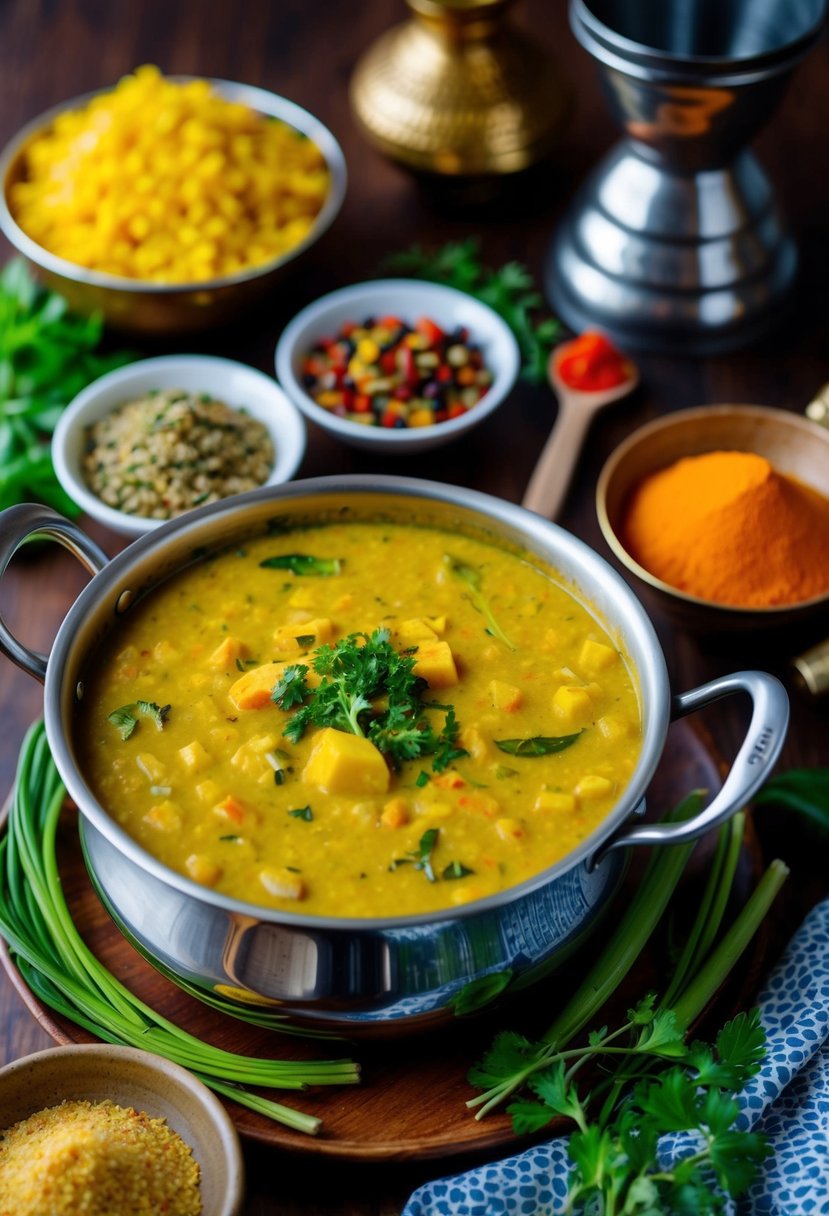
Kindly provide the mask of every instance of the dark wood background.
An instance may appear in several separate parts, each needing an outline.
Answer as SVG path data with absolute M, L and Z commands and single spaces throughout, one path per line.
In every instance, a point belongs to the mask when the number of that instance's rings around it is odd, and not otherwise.
M 616 136 L 602 101 L 592 64 L 568 31 L 565 0 L 522 0 L 513 19 L 554 50 L 575 91 L 574 116 L 553 166 L 537 180 L 485 211 L 443 206 L 406 174 L 365 145 L 349 113 L 347 85 L 355 60 L 379 33 L 406 14 L 402 0 L 228 2 L 194 0 L 0 0 L 0 145 L 33 116 L 65 99 L 112 83 L 142 62 L 157 63 L 164 71 L 216 76 L 261 85 L 306 106 L 331 128 L 344 148 L 351 175 L 346 203 L 332 231 L 309 253 L 266 308 L 239 329 L 177 346 L 241 358 L 270 371 L 276 336 L 295 311 L 327 289 L 378 274 L 384 255 L 417 242 L 429 244 L 478 233 L 488 264 L 519 258 L 538 275 L 552 232 L 574 188 Z M 612 448 L 641 423 L 677 408 L 715 402 L 756 403 L 800 411 L 829 376 L 829 176 L 826 172 L 829 105 L 829 44 L 825 39 L 798 71 L 781 107 L 755 145 L 799 237 L 803 265 L 794 308 L 772 340 L 738 353 L 705 360 L 642 358 L 643 386 L 634 398 L 602 415 L 594 427 L 561 521 L 606 556 L 593 508 L 596 476 Z M 464 443 L 408 460 L 386 461 L 347 449 L 313 431 L 301 475 L 356 471 L 395 472 L 473 486 L 518 502 L 555 413 L 553 398 L 544 387 L 519 386 L 508 402 Z M 321 1167 L 255 1148 L 247 1151 L 251 1184 L 246 1213 L 396 1213 L 412 1184 L 442 1171 L 434 1164 L 415 1169 Z M 829 618 L 812 633 L 773 639 L 735 638 L 724 648 L 678 633 L 654 610 L 675 690 L 688 688 L 715 674 L 750 665 L 775 671 L 792 689 L 793 720 L 781 768 L 829 764 L 829 704 L 816 704 L 791 687 L 790 655 L 829 631 Z M 14 562 L 0 588 L 0 610 L 25 641 L 45 650 L 84 577 L 79 568 L 57 551 Z M 764 811 L 757 825 L 766 854 L 784 856 L 795 872 L 773 918 L 768 965 L 809 905 L 829 892 L 825 851 L 797 825 Z M 0 667 L 0 787 L 9 787 L 22 734 L 41 709 L 41 688 L 2 659 Z M 0 978 L 0 1063 L 49 1044 L 4 978 Z M 745 723 L 742 708 L 731 701 L 707 714 L 707 724 L 724 756 L 734 755 Z M 121 544 L 115 536 L 90 526 L 95 538 L 111 553 Z M 158 344 L 141 348 L 149 355 L 166 349 Z

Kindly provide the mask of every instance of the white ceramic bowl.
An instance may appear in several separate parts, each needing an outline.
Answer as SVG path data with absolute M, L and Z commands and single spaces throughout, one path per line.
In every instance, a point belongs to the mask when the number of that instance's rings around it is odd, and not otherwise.
M 187 1070 L 153 1054 L 132 1048 L 99 1044 L 73 1045 L 49 1049 L 25 1057 L 0 1069 L 0 1132 L 36 1112 L 67 1100 L 110 1101 L 166 1120 L 169 1127 L 189 1145 L 199 1166 L 203 1216 L 236 1216 L 240 1212 L 244 1183 L 244 1167 L 236 1128 L 219 1100 Z
M 493 310 L 471 296 L 453 288 L 417 280 L 389 279 L 361 283 L 332 292 L 306 307 L 287 325 L 276 347 L 276 377 L 307 418 L 351 446 L 390 454 L 411 455 L 454 441 L 481 423 L 501 404 L 514 385 L 520 366 L 520 354 L 513 332 Z M 393 429 L 364 425 L 341 418 L 314 402 L 302 385 L 302 362 L 315 342 L 322 337 L 335 335 L 345 322 L 359 322 L 369 316 L 392 314 L 411 324 L 420 316 L 427 316 L 444 329 L 467 326 L 471 340 L 480 345 L 486 365 L 493 372 L 493 382 L 485 396 L 463 416 L 423 428 Z
M 234 408 L 242 408 L 268 428 L 275 450 L 275 465 L 265 485 L 276 485 L 289 481 L 295 473 L 304 455 L 306 435 L 303 419 L 282 389 L 268 376 L 246 365 L 222 358 L 197 355 L 175 355 L 141 360 L 104 375 L 83 390 L 64 411 L 55 430 L 52 443 L 53 462 L 58 479 L 67 493 L 88 515 L 122 535 L 138 537 L 160 526 L 162 522 L 126 513 L 105 504 L 87 485 L 82 472 L 86 428 L 121 405 L 140 397 L 152 389 L 180 388 L 192 392 L 206 392 Z

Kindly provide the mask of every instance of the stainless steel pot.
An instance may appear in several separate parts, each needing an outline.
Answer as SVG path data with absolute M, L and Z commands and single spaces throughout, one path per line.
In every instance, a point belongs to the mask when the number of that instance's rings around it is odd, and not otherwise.
M 667 845 L 700 837 L 744 805 L 764 781 L 782 746 L 788 719 L 788 699 L 779 681 L 762 672 L 741 672 L 672 698 L 661 648 L 645 612 L 627 585 L 597 554 L 567 532 L 518 506 L 466 489 L 413 480 L 354 476 L 324 478 L 264 489 L 187 514 L 139 540 L 111 561 L 75 526 L 44 506 L 15 506 L 0 515 L 0 575 L 25 539 L 49 537 L 71 550 L 96 575 L 64 618 L 49 657 L 23 647 L 0 619 L 0 649 L 45 684 L 45 723 L 55 762 L 82 815 L 82 841 L 90 874 L 108 910 L 129 939 L 165 974 L 199 991 L 228 991 L 270 1002 L 301 1020 L 347 1030 L 387 1032 L 437 1022 L 474 1008 L 507 987 L 527 984 L 556 965 L 587 933 L 619 882 L 628 846 Z M 413 520 L 488 538 L 517 551 L 528 551 L 555 566 L 609 629 L 638 675 L 643 713 L 643 746 L 633 777 L 610 816 L 573 853 L 519 886 L 460 909 L 379 920 L 316 917 L 256 907 L 200 886 L 153 859 L 118 826 L 97 801 L 78 765 L 73 732 L 82 709 L 84 680 L 94 667 L 100 642 L 147 592 L 169 575 L 211 552 L 274 527 L 345 518 Z M 698 816 L 682 824 L 639 824 L 644 795 L 662 751 L 669 722 L 733 692 L 748 692 L 754 707 L 746 738 L 720 792 Z

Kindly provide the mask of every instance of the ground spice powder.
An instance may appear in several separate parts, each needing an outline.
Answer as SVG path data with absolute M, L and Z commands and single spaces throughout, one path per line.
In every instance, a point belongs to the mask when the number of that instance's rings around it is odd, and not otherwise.
M 829 500 L 796 480 L 776 472 L 767 459 L 752 453 L 721 451 L 686 458 L 646 478 L 635 490 L 628 505 L 622 533 L 623 543 L 637 562 L 654 575 L 687 594 L 726 605 L 760 608 L 792 604 L 829 592 Z
M 203 1211 L 199 1189 L 199 1168 L 188 1145 L 162 1119 L 108 1102 L 68 1101 L 30 1116 L 0 1134 L 0 1216 L 165 1216 L 198 1216 Z

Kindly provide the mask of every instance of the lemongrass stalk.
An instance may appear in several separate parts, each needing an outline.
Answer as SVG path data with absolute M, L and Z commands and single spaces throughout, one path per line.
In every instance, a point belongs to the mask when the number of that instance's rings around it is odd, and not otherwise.
M 741 812 L 732 821 L 732 830 L 723 870 L 723 880 L 719 885 L 708 921 L 702 934 L 693 961 L 694 970 L 698 969 L 703 960 L 708 956 L 719 931 L 731 893 L 743 845 L 745 821 L 745 814 Z

